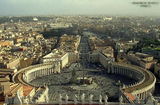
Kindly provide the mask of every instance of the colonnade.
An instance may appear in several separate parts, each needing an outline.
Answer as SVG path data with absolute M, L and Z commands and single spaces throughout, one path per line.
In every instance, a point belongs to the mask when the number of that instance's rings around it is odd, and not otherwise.
M 153 85 L 148 86 L 150 87 L 145 87 L 142 89 L 141 90 L 139 93 L 135 92 L 132 93 L 133 95 L 139 97 L 137 98 L 144 100 L 142 99 L 146 99 L 149 95 L 150 97 L 150 94 L 154 92 L 155 86 Z
M 139 99 L 146 99 L 149 95 L 150 93 L 154 91 L 155 84 L 156 80 L 155 76 L 150 72 L 145 70 L 142 70 L 142 69 L 127 65 L 120 64 L 114 63 L 110 64 L 109 63 L 107 67 L 106 70 L 107 68 L 107 73 L 116 74 L 118 74 L 123 75 L 136 80 L 137 81 L 136 83 L 125 86 L 123 86 L 124 93 L 125 92 L 130 93 L 135 96 L 139 97 Z
M 125 86 L 123 90 L 127 93 L 131 93 L 133 95 L 137 96 L 141 99 L 145 99 L 149 94 L 151 92 L 154 90 L 156 79 L 154 75 L 150 72 L 141 68 L 139 68 L 136 66 L 131 65 L 131 66 L 127 64 L 120 64 L 113 62 L 110 64 L 109 64 L 107 59 L 101 59 L 103 58 L 102 56 L 99 62 L 106 68 L 106 70 L 108 73 L 117 74 L 128 76 L 128 77 L 136 80 L 137 82 L 128 86 Z M 60 66 L 58 65 L 54 65 L 53 63 L 51 64 L 41 64 L 25 68 L 19 71 L 14 75 L 13 80 L 17 80 L 14 78 L 21 73 L 23 74 L 23 78 L 26 83 L 28 83 L 37 78 L 52 74 L 56 72 L 60 72 Z
M 33 69 L 33 71 L 29 73 L 25 73 L 24 76 L 24 80 L 29 83 L 30 82 L 35 79 L 41 77 L 55 73 L 55 68 L 54 67 L 52 68 L 45 68 L 41 67 L 41 69 L 37 70 L 34 71 Z M 28 75 L 25 75 L 26 74 Z M 25 79 L 25 77 L 26 77 L 26 78 Z
M 137 72 L 136 70 L 121 66 L 115 65 L 108 65 L 107 69 L 107 73 L 116 74 L 118 74 L 126 76 L 135 80 L 139 82 L 144 81 L 145 77 L 143 73 L 144 72 Z
M 29 83 L 31 82 L 31 81 L 37 78 L 41 77 L 55 73 L 60 73 L 60 65 L 58 64 L 48 63 L 44 63 L 46 64 L 40 64 L 32 66 L 30 66 L 26 68 L 22 69 L 14 74 L 13 78 L 11 79 L 15 82 L 18 82 L 25 83 L 25 85 L 27 84 L 33 86 L 35 85 Z M 40 86 L 34 86 L 37 87 L 42 87 Z M 21 76 L 22 74 L 22 78 Z
M 88 60 L 91 62 L 100 62 L 106 70 L 107 73 L 116 74 L 118 74 L 126 76 L 133 79 L 137 81 L 137 82 L 123 87 L 125 92 L 130 93 L 134 95 L 139 97 L 141 99 L 145 99 L 148 95 L 148 94 L 154 90 L 154 88 L 156 80 L 155 76 L 150 72 L 139 67 L 127 64 L 121 63 L 123 64 L 121 64 L 114 62 L 114 59 L 110 59 L 104 55 L 100 53 L 96 53 L 91 55 L 90 54 L 90 58 L 96 58 L 96 60 L 90 59 Z

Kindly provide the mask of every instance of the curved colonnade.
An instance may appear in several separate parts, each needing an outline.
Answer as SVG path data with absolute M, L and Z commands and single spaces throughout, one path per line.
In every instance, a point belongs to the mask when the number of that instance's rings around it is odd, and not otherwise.
M 108 68 L 107 72 L 113 74 L 118 74 L 123 75 L 136 80 L 138 82 L 129 85 L 127 86 L 123 86 L 122 89 L 125 93 L 130 93 L 135 96 L 137 96 L 140 98 L 138 99 L 143 99 L 147 98 L 150 94 L 150 93 L 154 91 L 156 80 L 155 76 L 149 71 L 141 68 L 137 66 L 127 64 L 111 63 L 113 64 L 109 64 L 107 68 Z
M 47 63 L 49 64 L 41 64 L 30 66 L 26 68 L 22 69 L 16 73 L 15 73 L 13 77 L 13 81 L 16 83 L 21 83 L 25 85 L 29 85 L 33 87 L 42 87 L 44 86 L 40 86 L 32 84 L 30 82 L 35 79 L 41 77 L 55 73 L 59 73 L 59 65 L 56 65 L 52 63 Z
M 107 65 L 106 69 L 108 73 L 115 74 L 123 75 L 136 80 L 137 82 L 133 84 L 131 84 L 127 86 L 123 86 L 122 90 L 126 93 L 130 93 L 135 96 L 137 96 L 141 99 L 144 99 L 148 97 L 151 91 L 152 92 L 154 90 L 156 79 L 154 75 L 150 72 L 139 67 L 131 65 L 125 64 L 111 63 L 113 64 L 107 64 Z M 26 84 L 24 85 L 29 85 L 35 87 L 42 87 L 44 86 L 33 85 L 35 84 L 30 84 L 31 81 L 37 78 L 52 74 L 56 73 L 60 73 L 59 68 L 60 70 L 59 65 L 56 65 L 52 63 L 53 64 L 40 64 L 32 66 L 22 69 L 16 73 L 13 77 L 13 81 L 19 83 Z

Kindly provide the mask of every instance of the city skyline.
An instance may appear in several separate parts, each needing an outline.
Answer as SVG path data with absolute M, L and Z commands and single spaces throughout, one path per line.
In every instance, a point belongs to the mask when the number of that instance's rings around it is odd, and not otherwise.
M 160 8 L 160 7 L 157 3 L 157 5 L 154 5 L 148 8 L 137 6 L 139 5 L 133 5 L 131 2 L 135 1 L 133 0 L 89 0 L 45 0 L 39 0 L 37 3 L 37 0 L 1 0 L 0 3 L 0 16 L 20 16 L 39 15 L 111 15 L 130 16 L 160 16 L 158 12 L 158 11 Z M 151 0 L 154 1 L 156 0 Z M 147 1 L 149 0 L 145 0 Z

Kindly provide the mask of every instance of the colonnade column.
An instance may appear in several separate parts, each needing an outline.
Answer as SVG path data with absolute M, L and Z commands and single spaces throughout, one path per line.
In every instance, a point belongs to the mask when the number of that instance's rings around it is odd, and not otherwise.
M 117 67 L 114 67 L 114 74 L 117 74 Z
M 122 72 L 122 68 L 120 66 L 119 70 L 119 74 L 122 74 L 120 75 L 124 74 Z
M 49 70 L 50 69 L 46 68 L 46 71 L 49 76 Z
M 42 68 L 40 71 L 40 77 L 42 77 Z
M 107 73 L 110 73 L 111 70 L 109 69 L 111 69 L 109 64 L 108 67 Z
M 44 68 L 43 70 L 43 75 L 45 76 L 46 75 L 45 70 Z
M 122 68 L 122 73 L 124 76 L 124 68 Z

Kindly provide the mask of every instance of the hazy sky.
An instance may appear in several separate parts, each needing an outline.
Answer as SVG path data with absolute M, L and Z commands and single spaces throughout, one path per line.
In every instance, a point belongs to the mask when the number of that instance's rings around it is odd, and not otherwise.
M 108 15 L 128 15 L 147 16 L 160 16 L 160 4 L 158 5 L 153 6 L 149 8 L 140 7 L 136 5 L 132 5 L 131 2 L 134 1 L 154 1 L 152 0 L 0 0 L 0 16 L 11 15 L 61 15 L 65 14 L 65 15 L 69 14 L 70 15 L 83 14 L 87 14 L 94 15 L 98 14 L 103 15 L 101 14 Z

